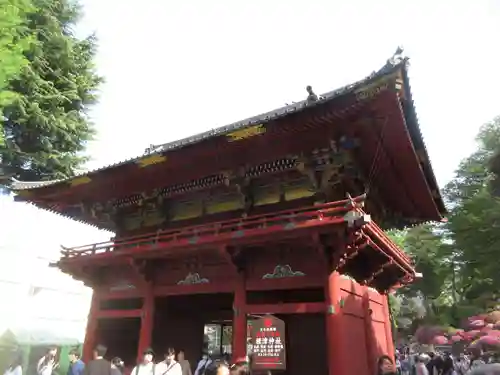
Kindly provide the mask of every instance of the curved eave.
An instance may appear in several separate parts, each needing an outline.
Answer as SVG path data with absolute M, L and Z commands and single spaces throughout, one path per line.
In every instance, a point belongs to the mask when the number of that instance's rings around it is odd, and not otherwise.
M 439 186 L 437 182 L 423 137 L 420 127 L 414 101 L 412 95 L 408 72 L 406 66 L 402 71 L 404 88 L 406 95 L 406 99 L 408 104 L 405 108 L 406 121 L 408 130 L 415 149 L 421 150 L 427 162 L 424 163 L 423 172 L 429 186 L 431 190 L 436 191 L 440 195 L 435 198 L 435 202 L 442 217 L 444 217 L 447 213 L 443 198 L 441 197 Z
M 104 231 L 114 232 L 115 228 L 113 224 L 108 222 L 100 222 L 88 217 L 79 217 L 75 216 L 67 215 L 59 211 L 58 211 L 57 207 L 52 207 L 48 205 L 35 202 L 18 199 L 16 195 L 15 201 L 26 203 L 35 207 L 59 216 L 69 220 L 75 221 L 79 223 L 87 225 L 100 230 L 106 230 Z
M 263 125 L 275 120 L 316 107 L 344 96 L 350 95 L 364 86 L 369 85 L 383 77 L 388 76 L 405 66 L 407 58 L 393 65 L 387 64 L 382 68 L 363 79 L 352 84 L 347 85 L 319 96 L 319 100 L 310 104 L 305 100 L 289 105 L 225 126 L 221 127 L 186 138 L 154 147 L 152 151 L 140 156 L 132 158 L 84 173 L 78 175 L 69 179 L 37 182 L 30 182 L 12 181 L 10 188 L 15 192 L 28 191 L 33 194 L 48 188 L 61 188 L 66 189 L 73 185 L 72 181 L 87 177 L 92 179 L 98 175 L 116 169 L 136 163 L 140 163 L 143 159 L 191 146 L 201 142 L 207 140 L 221 136 L 225 136 L 232 132 L 256 125 Z
M 369 222 L 361 227 L 357 233 L 358 239 L 358 246 L 351 246 L 350 254 L 347 255 L 347 261 L 343 262 L 339 265 L 339 271 L 349 275 L 362 284 L 377 289 L 380 293 L 385 293 L 400 285 L 410 284 L 416 277 L 416 273 L 410 258 L 390 240 L 380 228 L 373 222 Z

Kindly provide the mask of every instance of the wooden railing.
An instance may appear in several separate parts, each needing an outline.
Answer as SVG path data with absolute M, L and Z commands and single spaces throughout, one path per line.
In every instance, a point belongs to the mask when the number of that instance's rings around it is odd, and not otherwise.
M 118 240 L 114 240 L 70 248 L 63 247 L 62 254 L 63 259 L 107 253 L 125 250 L 136 251 L 140 248 L 148 247 L 152 250 L 162 248 L 186 246 L 194 246 L 221 241 L 228 241 L 252 237 L 282 231 L 289 231 L 293 229 L 319 226 L 344 222 L 344 216 L 350 209 L 350 202 L 360 200 L 355 198 L 351 200 L 338 201 L 316 206 L 283 211 L 207 224 L 162 231 Z

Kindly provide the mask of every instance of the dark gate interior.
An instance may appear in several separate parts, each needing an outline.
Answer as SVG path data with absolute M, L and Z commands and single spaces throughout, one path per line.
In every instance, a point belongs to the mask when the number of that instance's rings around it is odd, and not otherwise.
M 302 375 L 306 374 L 327 375 L 328 371 L 326 344 L 325 318 L 324 314 L 289 314 L 285 315 L 280 315 L 279 318 L 285 321 L 286 327 L 287 368 L 283 375 Z
M 106 357 L 111 358 L 118 356 L 124 361 L 126 366 L 135 366 L 138 348 L 141 320 L 140 318 L 110 318 L 108 319 L 99 319 L 97 329 L 97 333 L 96 342 L 100 344 L 104 344 L 108 349 Z
M 231 320 L 233 315 L 232 309 L 233 295 L 221 293 L 222 294 L 208 294 L 173 296 L 157 298 L 155 302 L 155 310 L 153 332 L 153 348 L 156 352 L 158 361 L 163 358 L 163 354 L 169 346 L 177 350 L 182 349 L 193 368 L 201 357 L 204 341 L 204 325 L 214 321 Z

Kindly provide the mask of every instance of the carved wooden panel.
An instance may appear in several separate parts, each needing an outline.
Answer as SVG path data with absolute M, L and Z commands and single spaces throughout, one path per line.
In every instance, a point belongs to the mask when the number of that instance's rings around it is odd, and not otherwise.
M 246 269 L 247 280 L 264 280 L 284 278 L 310 276 L 317 275 L 321 270 L 320 260 L 307 249 L 288 251 L 281 251 L 274 249 L 249 249 L 247 253 L 247 259 L 251 260 L 246 262 Z
M 124 291 L 135 290 L 139 288 L 139 284 L 140 282 L 135 275 L 131 268 L 126 265 L 122 265 L 118 266 L 109 266 L 99 272 L 102 275 L 103 281 L 102 285 L 100 289 L 104 292 L 119 292 Z
M 225 281 L 232 282 L 233 278 L 231 272 L 231 268 L 227 264 L 204 265 L 200 264 L 199 266 L 194 265 L 190 267 L 181 267 L 174 269 L 163 270 L 161 269 L 156 270 L 154 277 L 156 285 L 166 285 L 170 286 L 179 285 L 184 285 L 207 284 L 217 282 L 223 282 Z

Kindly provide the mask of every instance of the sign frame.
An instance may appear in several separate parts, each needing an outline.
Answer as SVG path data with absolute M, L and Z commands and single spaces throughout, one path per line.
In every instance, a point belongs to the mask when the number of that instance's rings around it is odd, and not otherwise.
M 263 371 L 286 370 L 286 325 L 284 321 L 272 315 L 268 314 L 260 318 L 252 321 L 251 341 L 252 347 L 252 353 L 251 368 L 255 371 Z

